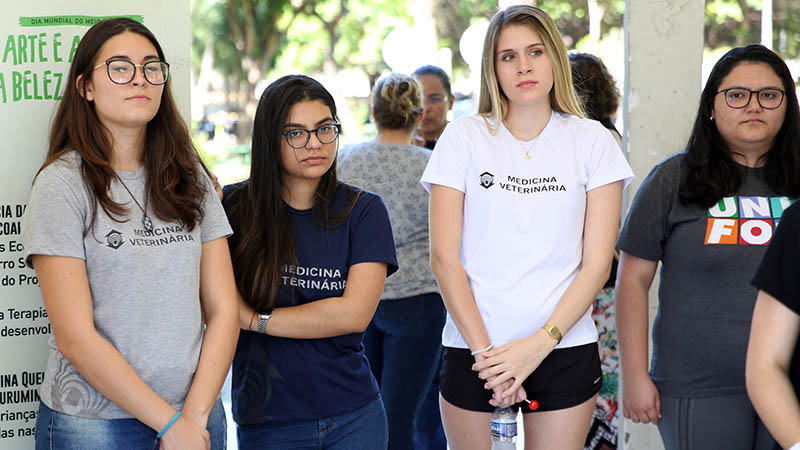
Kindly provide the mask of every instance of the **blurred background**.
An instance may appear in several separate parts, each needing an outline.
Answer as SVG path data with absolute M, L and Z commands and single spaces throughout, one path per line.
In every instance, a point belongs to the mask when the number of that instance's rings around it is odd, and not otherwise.
M 450 119 L 475 112 L 482 42 L 488 20 L 505 3 L 491 0 L 193 0 L 192 130 L 197 148 L 223 184 L 246 178 L 249 170 L 249 148 L 253 117 L 261 91 L 274 79 L 289 73 L 304 73 L 321 81 L 335 95 L 343 129 L 342 146 L 373 138 L 375 129 L 369 121 L 368 98 L 373 83 L 384 74 L 393 71 L 407 73 L 424 64 L 438 65 L 451 75 L 456 102 Z M 787 61 L 796 78 L 800 73 L 800 4 L 797 0 L 707 0 L 705 4 L 704 59 L 703 79 L 719 56 L 733 47 L 762 41 L 762 34 L 771 37 L 771 47 Z M 621 92 L 624 81 L 624 51 L 623 32 L 625 0 L 541 0 L 526 2 L 539 6 L 556 19 L 568 49 L 598 55 L 616 78 Z M 648 0 L 652 3 L 662 3 L 665 18 L 691 0 Z M 772 10 L 771 20 L 762 21 L 762 9 Z

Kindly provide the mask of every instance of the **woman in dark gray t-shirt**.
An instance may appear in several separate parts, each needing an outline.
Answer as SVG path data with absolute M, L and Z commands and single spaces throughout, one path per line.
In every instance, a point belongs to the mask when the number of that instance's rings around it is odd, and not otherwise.
M 657 423 L 667 450 L 687 447 L 715 449 L 769 449 L 775 444 L 755 414 L 746 394 L 744 368 L 748 333 L 756 292 L 748 283 L 784 210 L 800 192 L 800 116 L 792 79 L 785 63 L 773 52 L 759 44 L 731 50 L 717 62 L 702 93 L 697 118 L 685 153 L 673 156 L 655 167 L 639 189 L 617 245 L 621 253 L 617 285 L 617 317 L 623 369 L 623 413 L 635 422 Z M 654 349 L 649 375 L 647 369 L 648 292 L 660 260 L 662 264 L 658 310 L 653 329 Z

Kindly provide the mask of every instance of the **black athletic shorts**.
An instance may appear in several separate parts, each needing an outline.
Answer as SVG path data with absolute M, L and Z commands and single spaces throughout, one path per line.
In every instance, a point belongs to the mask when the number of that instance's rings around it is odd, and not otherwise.
M 535 411 L 548 411 L 564 409 L 579 405 L 592 397 L 600 390 L 602 383 L 602 374 L 597 343 L 584 345 L 554 350 L 522 384 L 527 394 L 527 399 L 539 401 L 539 408 Z M 492 396 L 492 391 L 484 388 L 486 381 L 479 378 L 477 372 L 470 368 L 476 362 L 469 349 L 443 347 L 440 377 L 440 392 L 445 400 L 457 407 L 471 411 L 492 413 L 495 407 L 488 403 Z M 523 403 L 519 403 L 523 413 L 533 412 Z

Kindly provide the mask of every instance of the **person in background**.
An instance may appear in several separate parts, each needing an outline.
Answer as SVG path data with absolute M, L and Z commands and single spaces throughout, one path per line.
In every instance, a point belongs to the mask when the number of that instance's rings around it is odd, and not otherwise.
M 599 345 L 604 379 L 593 419 L 602 423 L 590 427 L 589 441 L 595 446 L 616 444 L 610 436 L 616 437 L 618 426 L 616 411 L 618 402 L 616 394 L 619 376 L 619 360 L 617 348 L 617 334 L 615 322 L 614 287 L 617 275 L 618 257 L 615 253 L 609 277 L 596 299 L 592 315 L 598 329 L 600 337 Z M 618 108 L 620 97 L 615 81 L 601 60 L 593 55 L 585 53 L 570 53 L 569 57 L 574 86 L 587 118 L 598 121 L 610 131 L 617 143 L 621 146 L 621 136 L 614 125 L 613 120 Z
M 237 424 L 239 449 L 307 448 L 361 450 L 383 449 L 387 444 L 387 420 L 378 387 L 364 352 L 362 337 L 375 312 L 386 278 L 398 269 L 389 216 L 380 197 L 337 181 L 336 162 L 340 126 L 333 97 L 318 81 L 303 75 L 287 75 L 271 83 L 261 95 L 254 122 L 250 179 L 224 188 L 224 205 L 235 233 L 230 240 L 235 279 L 241 296 L 239 304 L 241 333 L 233 362 L 232 389 L 232 411 Z
M 431 65 L 426 65 L 415 70 L 413 75 L 422 85 L 424 112 L 422 120 L 417 131 L 424 141 L 424 147 L 432 150 L 448 122 L 447 117 L 448 111 L 452 110 L 454 102 L 449 78 L 445 71 L 438 67 Z
M 800 336 L 800 265 L 797 260 L 800 253 L 800 204 L 794 204 L 783 213 L 778 227 L 752 282 L 759 291 L 754 310 L 746 363 L 746 381 L 748 394 L 758 414 L 782 448 L 800 449 L 800 403 L 797 396 L 800 391 L 800 348 L 797 344 Z
M 413 73 L 422 86 L 424 101 L 424 109 L 423 118 L 418 130 L 424 137 L 424 146 L 432 151 L 435 146 L 436 142 L 448 123 L 447 116 L 453 107 L 454 101 L 449 77 L 445 71 L 436 66 L 427 65 L 419 68 Z M 447 443 L 441 420 L 441 416 L 439 408 L 439 387 L 440 383 L 439 374 L 441 367 L 441 357 L 436 368 L 429 388 L 417 413 L 416 419 L 414 441 L 414 448 L 418 450 L 446 450 Z
M 570 53 L 569 57 L 574 86 L 577 94 L 583 106 L 586 117 L 599 122 L 611 132 L 621 147 L 621 136 L 613 123 L 619 106 L 620 94 L 614 78 L 600 59 L 593 55 L 585 53 Z
M 524 410 L 525 448 L 583 449 L 602 376 L 597 345 L 597 331 L 590 315 L 595 296 L 608 277 L 618 226 L 622 188 L 634 175 L 614 139 L 599 123 L 584 118 L 572 85 L 568 56 L 555 22 L 544 12 L 533 6 L 515 5 L 497 13 L 490 22 L 484 43 L 479 114 L 458 119 L 446 126 L 421 180 L 430 191 L 431 263 L 449 313 L 444 331 L 440 406 L 449 446 L 453 449 L 489 449 L 491 416 L 496 406 L 517 406 L 526 398 L 539 401 L 538 411 Z
M 226 418 L 219 395 L 232 358 L 238 333 L 236 292 L 226 238 L 232 232 L 217 195 L 173 101 L 165 55 L 153 34 L 142 24 L 124 17 L 97 23 L 87 31 L 78 45 L 50 132 L 47 159 L 35 178 L 25 218 L 24 243 L 27 259 L 36 272 L 53 331 L 36 426 L 36 448 L 137 449 L 226 449 Z
M 793 199 L 800 195 L 800 112 L 788 68 L 778 55 L 760 44 L 731 49 L 714 66 L 702 92 L 694 125 L 684 152 L 671 156 L 653 168 L 638 190 L 617 245 L 621 255 L 617 283 L 617 321 L 622 362 L 623 413 L 635 422 L 657 424 L 666 449 L 701 448 L 738 450 L 771 449 L 774 443 L 746 395 L 745 362 L 750 325 L 757 293 L 748 283 L 773 235 L 773 226 Z M 653 350 L 651 366 L 648 374 L 649 290 L 661 261 L 658 310 L 653 327 Z
M 441 335 L 446 313 L 439 290 L 430 268 L 427 193 L 418 182 L 431 154 L 427 149 L 410 144 L 422 116 L 423 102 L 420 88 L 416 80 L 410 76 L 393 73 L 379 80 L 372 91 L 371 111 L 378 133 L 373 141 L 345 148 L 339 154 L 337 162 L 340 180 L 379 195 L 388 208 L 400 268 L 386 283 L 375 315 L 364 335 L 365 351 L 381 390 L 389 425 L 389 450 L 413 450 L 414 425 L 416 414 L 429 387 L 441 354 Z

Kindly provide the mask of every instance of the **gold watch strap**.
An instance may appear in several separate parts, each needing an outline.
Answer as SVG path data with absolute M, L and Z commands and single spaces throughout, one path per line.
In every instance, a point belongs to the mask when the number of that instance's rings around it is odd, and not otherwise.
M 562 338 L 562 334 L 558 327 L 548 324 L 546 324 L 541 328 L 546 331 L 551 338 L 555 340 L 558 344 L 561 342 Z

